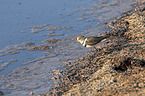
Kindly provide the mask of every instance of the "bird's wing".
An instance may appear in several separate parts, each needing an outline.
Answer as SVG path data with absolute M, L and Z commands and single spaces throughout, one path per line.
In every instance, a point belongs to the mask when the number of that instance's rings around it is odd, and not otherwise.
M 91 45 L 91 46 L 96 44 L 100 42 L 107 37 L 87 37 L 86 45 L 87 43 L 87 45 Z

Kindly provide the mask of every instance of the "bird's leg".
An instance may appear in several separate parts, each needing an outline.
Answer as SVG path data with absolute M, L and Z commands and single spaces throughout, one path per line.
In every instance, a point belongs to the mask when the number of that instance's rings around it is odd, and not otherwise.
M 91 55 L 92 49 L 90 47 L 90 51 L 88 55 Z
M 97 50 L 97 49 L 94 45 L 95 50 Z
M 90 52 L 86 55 L 89 56 L 91 52 L 91 48 L 90 47 Z

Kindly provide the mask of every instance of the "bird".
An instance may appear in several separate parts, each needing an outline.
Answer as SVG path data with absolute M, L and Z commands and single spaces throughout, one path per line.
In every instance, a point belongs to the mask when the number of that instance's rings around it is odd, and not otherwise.
M 94 47 L 96 49 L 95 45 L 99 44 L 106 40 L 107 37 L 108 39 L 108 36 L 102 36 L 98 37 L 96 36 L 88 37 L 82 36 L 78 36 L 76 40 L 76 41 L 81 43 L 84 47 L 90 48 L 90 52 L 91 50 L 91 48 Z

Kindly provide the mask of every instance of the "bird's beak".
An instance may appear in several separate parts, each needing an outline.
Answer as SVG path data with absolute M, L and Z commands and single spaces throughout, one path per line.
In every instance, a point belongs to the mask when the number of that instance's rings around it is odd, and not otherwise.
M 78 42 L 78 40 L 74 39 L 72 39 L 73 41 Z

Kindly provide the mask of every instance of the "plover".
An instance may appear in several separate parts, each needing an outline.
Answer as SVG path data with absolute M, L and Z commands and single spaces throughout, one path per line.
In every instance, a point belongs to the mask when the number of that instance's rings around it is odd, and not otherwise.
M 78 36 L 76 41 L 81 43 L 84 47 L 90 48 L 94 47 L 96 49 L 95 45 L 96 45 L 106 40 L 107 37 L 108 39 L 108 36 L 94 37 L 96 36 L 90 37 Z M 90 50 L 91 52 L 91 49 Z

